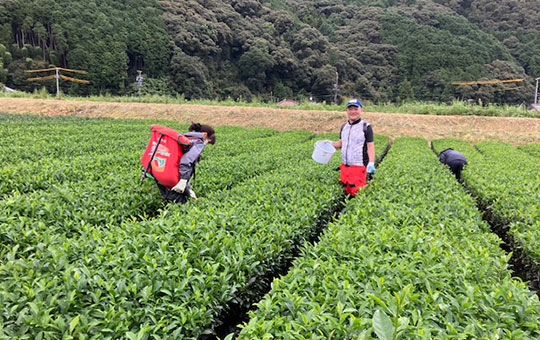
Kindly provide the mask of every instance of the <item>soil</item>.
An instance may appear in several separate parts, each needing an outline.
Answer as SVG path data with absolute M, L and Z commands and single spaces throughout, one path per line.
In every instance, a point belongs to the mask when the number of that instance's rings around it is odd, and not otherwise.
M 346 112 L 285 109 L 254 107 L 161 104 L 127 103 L 59 100 L 47 99 L 0 98 L 0 112 L 37 114 L 49 116 L 60 115 L 72 115 L 84 117 L 138 118 L 148 119 L 157 118 L 188 122 L 193 121 L 214 125 L 233 125 L 247 127 L 265 127 L 281 130 L 302 129 L 317 132 L 337 132 L 346 118 Z M 516 145 L 540 142 L 540 118 L 485 117 L 481 116 L 445 116 L 370 112 L 367 107 L 362 117 L 371 123 L 375 133 L 392 137 L 413 136 L 423 137 L 428 140 L 450 137 L 466 140 L 472 143 L 485 140 L 494 140 L 505 141 Z

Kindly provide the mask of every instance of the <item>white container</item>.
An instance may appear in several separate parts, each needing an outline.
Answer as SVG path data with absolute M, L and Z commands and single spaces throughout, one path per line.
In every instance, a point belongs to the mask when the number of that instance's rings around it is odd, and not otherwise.
M 322 141 L 317 141 L 314 146 L 314 151 L 312 155 L 313 160 L 321 164 L 327 164 L 336 150 L 332 144 L 332 142 L 327 140 L 320 140 Z

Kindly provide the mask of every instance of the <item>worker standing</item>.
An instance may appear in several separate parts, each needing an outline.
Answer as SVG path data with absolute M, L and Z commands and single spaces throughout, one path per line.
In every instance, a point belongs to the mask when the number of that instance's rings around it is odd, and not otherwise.
M 464 166 L 468 164 L 467 160 L 463 154 L 451 148 L 448 148 L 439 153 L 439 158 L 440 162 L 449 166 L 454 175 L 455 175 L 456 179 L 461 180 L 461 173 Z
M 356 99 L 352 99 L 346 104 L 346 108 L 348 119 L 342 126 L 340 132 L 340 140 L 332 143 L 335 148 L 341 148 L 341 155 L 342 163 L 340 166 L 340 180 L 344 187 L 346 193 L 354 197 L 360 188 L 366 186 L 366 173 L 371 174 L 375 173 L 375 150 L 373 132 L 371 124 L 361 118 L 363 111 L 363 106 L 360 100 Z
M 189 183 L 190 179 L 195 175 L 195 165 L 199 162 L 201 154 L 207 144 L 214 144 L 216 139 L 214 129 L 208 125 L 202 125 L 198 123 L 192 123 L 188 130 L 189 132 L 183 135 L 189 139 L 190 143 L 183 155 L 181 156 L 178 168 L 180 179 L 176 185 L 170 189 L 156 181 L 158 187 L 163 197 L 166 201 L 171 201 L 177 203 L 185 203 L 190 196 L 196 200 L 196 196 Z

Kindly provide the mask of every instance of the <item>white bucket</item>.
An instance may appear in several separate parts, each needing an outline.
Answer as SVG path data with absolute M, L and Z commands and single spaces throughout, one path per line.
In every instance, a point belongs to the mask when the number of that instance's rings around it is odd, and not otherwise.
M 321 164 L 327 164 L 336 150 L 333 145 L 331 141 L 321 140 L 322 141 L 317 141 L 315 144 L 314 151 L 312 155 L 313 160 Z

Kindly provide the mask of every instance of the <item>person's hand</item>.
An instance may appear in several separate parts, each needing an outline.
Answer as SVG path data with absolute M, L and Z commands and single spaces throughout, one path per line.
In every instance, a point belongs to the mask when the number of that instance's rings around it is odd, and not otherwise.
M 183 193 L 185 190 L 187 184 L 187 180 L 186 179 L 182 179 L 171 189 L 179 193 Z
M 197 200 L 197 198 L 194 191 L 190 189 L 189 192 L 189 193 L 192 199 L 193 198 L 195 200 Z
M 331 145 L 335 148 L 336 146 L 335 144 L 336 142 L 329 140 L 324 140 L 324 142 Z
M 374 162 L 369 162 L 367 166 L 367 172 L 368 174 L 372 174 L 375 173 L 375 169 Z

